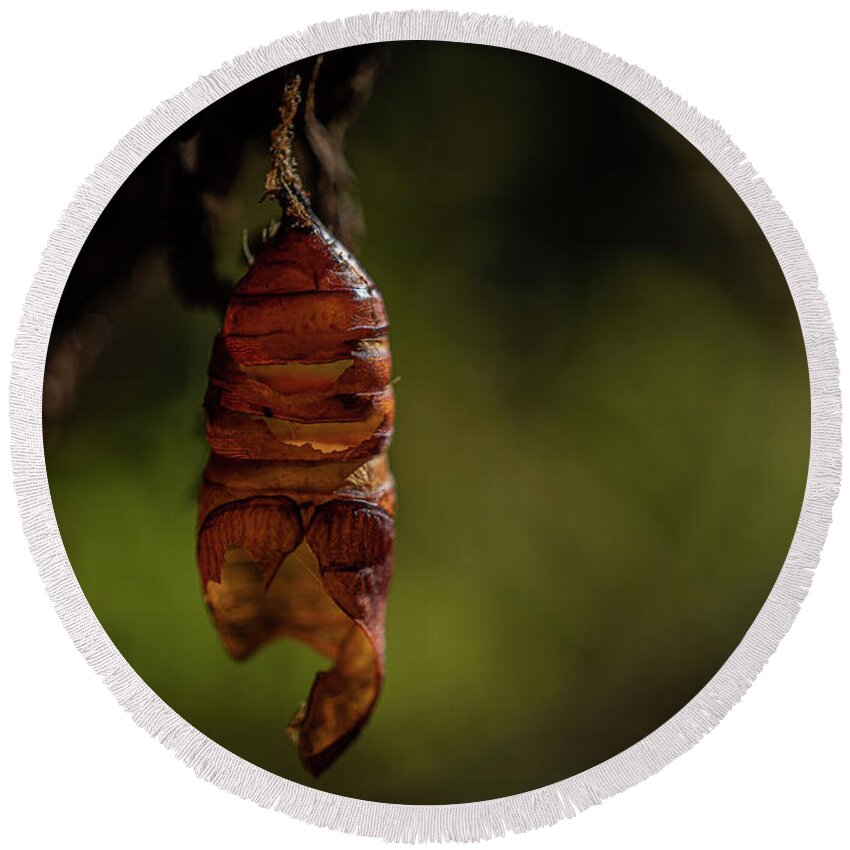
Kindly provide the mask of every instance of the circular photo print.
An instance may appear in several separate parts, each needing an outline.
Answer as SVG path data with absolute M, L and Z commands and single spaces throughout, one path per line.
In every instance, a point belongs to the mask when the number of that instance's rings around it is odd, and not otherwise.
M 114 195 L 78 255 L 53 323 L 43 382 L 43 433 L 49 489 L 65 550 L 90 607 L 127 663 L 175 713 L 221 747 L 277 777 L 357 800 L 404 804 L 468 804 L 535 790 L 595 767 L 641 741 L 686 706 L 727 661 L 764 605 L 790 549 L 805 492 L 810 444 L 810 377 L 798 313 L 775 254 L 742 199 L 703 155 L 655 113 L 609 84 L 558 62 L 503 48 L 433 41 L 406 41 L 340 49 L 276 69 L 215 101 L 158 145 Z

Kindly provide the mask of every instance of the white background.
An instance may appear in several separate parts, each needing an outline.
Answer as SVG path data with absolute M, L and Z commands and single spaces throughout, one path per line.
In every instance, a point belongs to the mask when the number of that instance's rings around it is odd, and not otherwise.
M 76 651 L 51 608 L 19 529 L 6 449 L 0 452 L 0 520 L 3 524 L 2 669 L 3 809 L 0 830 L 8 847 L 204 847 L 284 847 L 300 841 L 324 847 L 377 846 L 377 841 L 322 831 L 259 808 L 204 783 L 131 722 Z M 355 13 L 395 8 L 379 0 L 288 2 L 85 2 L 7 5 L 2 37 L 3 121 L 0 143 L 3 280 L 0 289 L 0 360 L 8 364 L 22 302 L 46 240 L 75 189 L 116 141 L 159 102 L 234 55 L 315 22 Z M 678 2 L 501 2 L 458 4 L 446 0 L 437 7 L 505 14 L 556 27 L 644 67 L 712 118 L 718 119 L 767 180 L 800 231 L 817 269 L 835 319 L 843 364 L 850 362 L 849 223 L 847 24 L 836 19 L 842 4 L 820 0 L 803 3 Z M 811 592 L 792 631 L 746 698 L 703 742 L 655 777 L 570 821 L 536 833 L 507 838 L 513 847 L 651 848 L 846 847 L 850 759 L 848 720 L 850 498 L 845 491 Z M 5 410 L 0 420 L 3 446 L 9 445 Z

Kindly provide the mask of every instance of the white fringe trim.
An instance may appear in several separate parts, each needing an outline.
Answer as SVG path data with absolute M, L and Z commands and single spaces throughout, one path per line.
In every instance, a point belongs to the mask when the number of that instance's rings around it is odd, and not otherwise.
M 27 298 L 14 350 L 11 389 L 12 460 L 21 516 L 32 553 L 58 614 L 77 647 L 136 722 L 176 754 L 201 777 L 230 792 L 309 823 L 393 841 L 473 841 L 548 825 L 581 811 L 647 778 L 698 742 L 739 701 L 790 626 L 808 590 L 829 525 L 840 478 L 840 401 L 834 333 L 826 304 L 817 287 L 815 272 L 798 234 L 769 189 L 717 122 L 708 119 L 642 70 L 575 38 L 508 18 L 427 11 L 364 15 L 320 25 L 241 55 L 159 106 L 121 141 L 80 188 L 50 239 Z M 738 648 L 703 690 L 686 706 L 651 735 L 610 760 L 556 784 L 516 796 L 476 803 L 434 806 L 389 805 L 336 796 L 292 782 L 265 771 L 226 750 L 189 725 L 158 697 L 122 658 L 85 599 L 63 547 L 48 490 L 41 430 L 42 382 L 50 330 L 67 277 L 90 230 L 117 189 L 153 148 L 192 116 L 227 93 L 275 68 L 318 53 L 365 43 L 410 39 L 480 43 L 519 50 L 561 62 L 613 85 L 653 110 L 699 149 L 738 192 L 761 227 L 781 265 L 798 310 L 807 350 L 811 385 L 811 452 L 808 481 L 799 523 L 786 562 L 766 602 Z

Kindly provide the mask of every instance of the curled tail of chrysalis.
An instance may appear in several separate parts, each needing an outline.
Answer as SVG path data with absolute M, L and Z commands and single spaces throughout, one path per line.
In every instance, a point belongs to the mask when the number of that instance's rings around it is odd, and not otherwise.
M 384 614 L 393 561 L 395 491 L 386 455 L 393 430 L 394 405 L 386 312 L 378 289 L 311 212 L 299 179 L 292 150 L 292 122 L 298 107 L 297 80 L 288 85 L 275 135 L 267 189 L 281 199 L 282 225 L 263 245 L 245 277 L 236 286 L 214 345 L 205 402 L 207 439 L 211 450 L 201 489 L 197 554 L 204 594 L 225 647 L 236 658 L 244 658 L 273 637 L 288 636 L 304 642 L 331 660 L 332 666 L 316 675 L 309 696 L 288 727 L 304 767 L 315 775 L 325 769 L 359 733 L 374 708 L 384 674 Z

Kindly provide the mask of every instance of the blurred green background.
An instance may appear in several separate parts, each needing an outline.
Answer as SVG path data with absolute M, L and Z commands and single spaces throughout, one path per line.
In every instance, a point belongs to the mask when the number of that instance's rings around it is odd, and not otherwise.
M 233 752 L 279 775 L 346 796 L 409 804 L 475 801 L 535 789 L 591 767 L 640 740 L 689 701 L 733 651 L 761 607 L 785 558 L 798 519 L 809 458 L 808 369 L 795 309 L 777 262 L 742 202 L 709 163 L 660 119 L 603 83 L 547 60 L 492 48 L 411 41 L 392 45 L 368 107 L 349 134 L 346 151 L 358 178 L 369 233 L 359 256 L 384 293 L 392 323 L 398 416 L 391 457 L 399 492 L 396 572 L 388 610 L 388 673 L 379 706 L 358 742 L 318 781 L 303 772 L 283 729 L 325 661 L 299 644 L 277 641 L 246 662 L 233 662 L 221 647 L 203 603 L 194 558 L 197 485 L 206 457 L 200 407 L 217 315 L 184 305 L 169 284 L 169 267 L 154 249 L 124 275 L 129 284 L 114 291 L 105 251 L 121 234 L 143 226 L 150 180 L 126 184 L 132 216 L 110 205 L 87 246 L 87 272 L 71 278 L 53 349 L 97 347 L 48 433 L 48 476 L 65 547 L 89 602 L 118 649 L 149 685 L 187 721 Z M 273 202 L 259 203 L 266 153 L 256 143 L 241 149 L 216 236 L 216 268 L 234 281 L 246 267 L 240 241 L 276 215 Z M 248 103 L 250 86 L 230 97 L 230 104 Z

